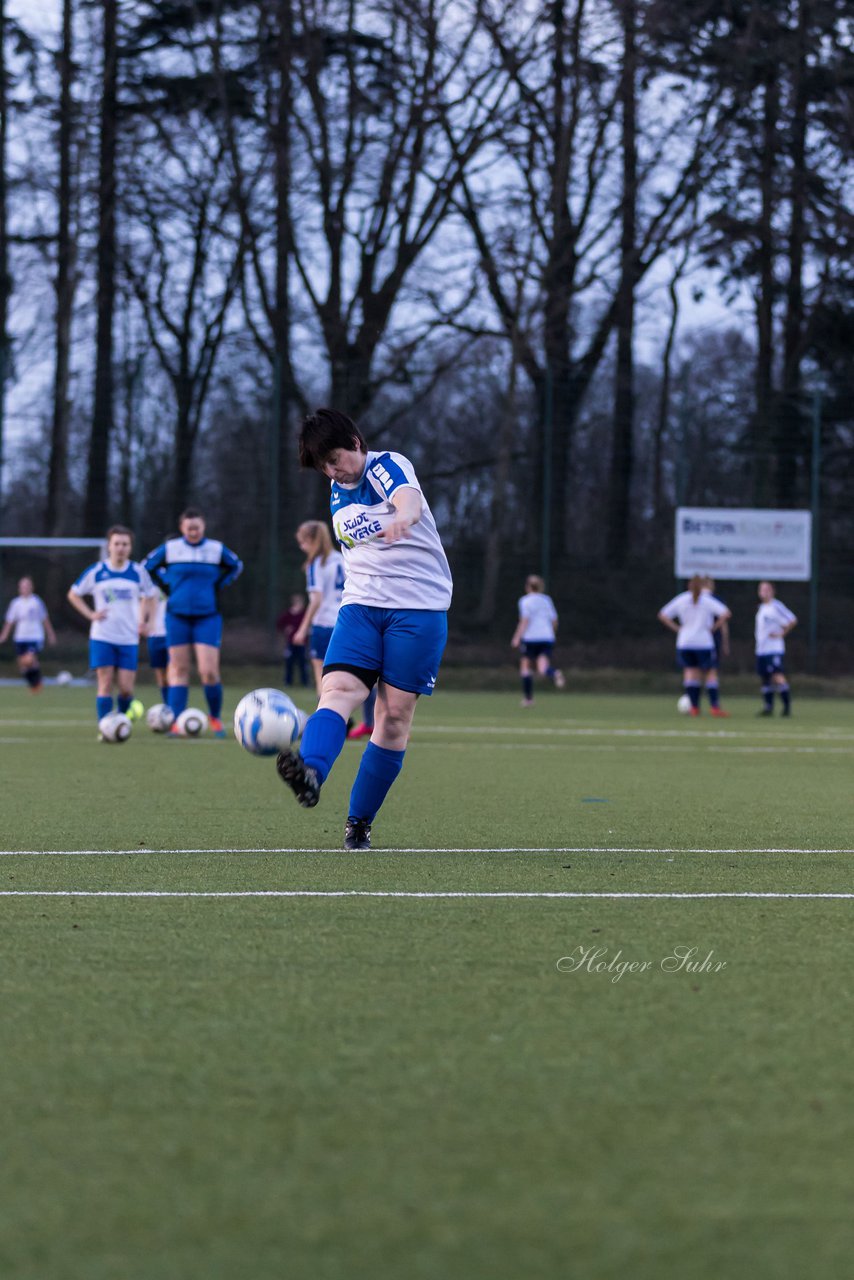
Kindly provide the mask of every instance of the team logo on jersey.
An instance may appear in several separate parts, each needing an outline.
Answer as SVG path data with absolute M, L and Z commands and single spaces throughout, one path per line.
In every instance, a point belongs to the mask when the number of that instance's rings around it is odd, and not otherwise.
M 352 514 L 339 514 L 334 521 L 336 536 L 340 544 L 352 550 L 358 545 L 371 541 L 383 532 L 383 523 L 377 518 L 377 514 L 363 508 L 352 509 Z
M 381 463 L 377 462 L 370 469 L 372 474 L 380 483 L 386 493 L 390 492 L 394 484 L 394 480 L 387 470 Z

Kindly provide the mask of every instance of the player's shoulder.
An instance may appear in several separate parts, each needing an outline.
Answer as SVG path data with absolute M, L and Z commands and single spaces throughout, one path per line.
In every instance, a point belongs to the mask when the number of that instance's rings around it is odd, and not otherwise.
M 415 469 L 412 462 L 404 455 L 390 450 L 377 453 L 369 452 L 366 473 L 374 480 L 379 482 L 385 492 L 391 492 L 402 485 L 416 485 Z

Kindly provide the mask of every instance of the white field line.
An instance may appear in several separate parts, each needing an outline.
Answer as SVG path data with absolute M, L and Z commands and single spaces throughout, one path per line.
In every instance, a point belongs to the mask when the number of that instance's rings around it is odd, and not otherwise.
M 115 898 L 195 899 L 268 898 L 283 899 L 306 898 L 364 898 L 432 900 L 440 899 L 519 900 L 564 900 L 568 899 L 629 900 L 661 899 L 678 900 L 727 899 L 790 900 L 854 900 L 853 892 L 684 892 L 512 891 L 402 891 L 368 890 L 298 890 L 183 891 L 131 890 L 0 890 L 0 897 L 75 898 Z
M 565 751 L 574 750 L 588 752 L 634 752 L 679 754 L 691 750 L 730 755 L 737 754 L 799 754 L 854 755 L 854 747 L 820 746 L 740 746 L 729 743 L 725 745 L 697 742 L 664 745 L 630 744 L 623 742 L 611 744 L 594 744 L 587 741 L 537 743 L 525 742 L 508 743 L 486 742 L 478 744 L 477 751 L 500 750 L 519 752 L 528 751 Z M 469 752 L 472 744 L 457 743 L 421 742 L 415 739 L 410 748 L 420 751 L 433 749 L 443 751 Z
M 854 855 L 854 848 L 797 848 L 793 847 L 727 848 L 606 847 L 602 846 L 568 847 L 441 847 L 437 848 L 391 847 L 371 850 L 371 856 L 393 854 L 639 854 L 666 855 L 689 854 L 787 854 L 810 855 L 833 854 Z M 189 848 L 167 849 L 145 848 L 114 850 L 79 849 L 75 850 L 0 850 L 0 857 L 113 857 L 199 855 L 302 854 L 324 854 L 344 852 L 340 846 L 330 847 L 297 847 Z

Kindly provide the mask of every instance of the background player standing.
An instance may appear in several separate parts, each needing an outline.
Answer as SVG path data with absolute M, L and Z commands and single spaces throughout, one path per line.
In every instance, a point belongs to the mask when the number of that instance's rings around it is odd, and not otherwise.
M 791 701 L 790 690 L 784 664 L 785 638 L 797 624 L 797 616 L 776 598 L 774 584 L 764 580 L 758 584 L 759 605 L 755 621 L 756 665 L 762 684 L 763 706 L 758 714 L 762 716 L 772 716 L 774 695 L 777 691 L 781 697 L 783 717 L 791 715 Z
M 343 847 L 354 850 L 370 848 L 371 824 L 402 767 L 417 698 L 433 691 L 447 638 L 447 611 L 453 590 L 450 570 L 434 521 L 410 461 L 398 453 L 368 451 L 364 434 L 348 416 L 334 409 L 321 409 L 304 419 L 299 440 L 300 463 L 330 478 L 332 523 L 344 556 L 346 575 L 343 602 L 325 660 L 318 710 L 308 719 L 299 753 L 281 753 L 276 761 L 279 774 L 305 808 L 316 805 L 320 790 L 344 744 L 348 716 L 377 684 L 375 724 L 350 795 Z
M 691 716 L 699 716 L 701 682 L 704 678 L 710 705 L 710 713 L 717 718 L 730 714 L 720 708 L 716 652 L 713 633 L 731 618 L 731 612 L 714 596 L 704 590 L 704 579 L 697 574 L 690 579 L 687 590 L 679 594 L 662 607 L 657 616 L 660 622 L 676 634 L 677 659 L 683 671 L 683 686 L 691 702 Z
M 69 589 L 67 597 L 72 606 L 90 623 L 89 665 L 96 673 L 97 684 L 96 713 L 99 721 L 113 710 L 112 688 L 115 679 L 118 691 L 117 710 L 126 714 L 131 704 L 138 662 L 139 637 L 146 634 L 155 597 L 155 589 L 145 568 L 130 559 L 133 539 L 130 529 L 116 524 L 107 533 L 107 557 L 86 569 Z M 85 602 L 86 595 L 93 599 L 94 609 Z
M 552 598 L 546 593 L 544 580 L 536 575 L 530 575 L 525 582 L 525 595 L 518 601 L 519 621 L 511 641 L 511 646 L 520 649 L 520 671 L 523 694 L 522 707 L 530 707 L 533 703 L 533 675 L 535 667 L 540 674 L 551 678 L 558 689 L 565 688 L 565 679 L 562 672 L 553 666 L 551 656 L 556 636 L 558 617 Z
M 220 651 L 222 635 L 222 619 L 218 606 L 218 590 L 236 580 L 244 566 L 238 556 L 221 542 L 205 537 L 206 522 L 200 510 L 188 507 L 179 518 L 180 537 L 168 540 L 148 555 L 144 563 L 152 578 L 168 597 L 166 613 L 167 642 L 169 653 L 167 702 L 177 719 L 187 706 L 191 660 L 193 652 L 208 706 L 210 727 L 215 736 L 224 738 L 226 734 L 221 718 L 223 695 L 220 672 Z
M 5 642 L 13 628 L 18 669 L 34 694 L 42 690 L 42 675 L 39 662 L 39 655 L 46 638 L 50 644 L 56 644 L 56 637 L 49 619 L 48 611 L 43 601 L 35 592 L 32 578 L 25 576 L 18 581 L 18 595 L 9 602 L 0 636 L 0 644 Z
M 293 639 L 296 645 L 309 645 L 309 653 L 318 696 L 320 695 L 323 663 L 341 605 L 345 581 L 344 562 L 341 553 L 333 549 L 332 538 L 328 526 L 320 521 L 306 521 L 297 528 L 295 540 L 306 557 L 304 565 L 309 604 Z

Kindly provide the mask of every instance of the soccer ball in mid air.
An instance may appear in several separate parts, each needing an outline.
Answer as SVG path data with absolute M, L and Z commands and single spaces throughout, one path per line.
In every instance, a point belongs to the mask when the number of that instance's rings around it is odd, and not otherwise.
M 169 730 L 175 719 L 174 714 L 170 707 L 163 703 L 158 703 L 149 708 L 146 714 L 146 721 L 149 728 L 155 733 L 164 733 Z
M 686 715 L 690 713 L 692 704 L 690 697 L 686 694 L 682 694 L 677 701 L 677 709 L 680 714 Z
M 56 684 L 62 686 L 69 685 L 73 682 L 73 677 L 71 671 L 63 670 L 58 672 L 56 678 Z
M 132 734 L 132 724 L 126 714 L 115 712 L 102 717 L 97 725 L 103 741 L 111 743 L 124 743 Z
M 234 713 L 234 730 L 236 739 L 251 754 L 262 756 L 272 755 L 288 749 L 301 735 L 306 717 L 282 691 L 272 688 L 262 688 L 249 693 L 241 699 Z
M 208 727 L 208 716 L 202 711 L 195 708 L 187 708 L 180 714 L 175 722 L 179 733 L 183 736 L 192 737 L 198 737 Z

